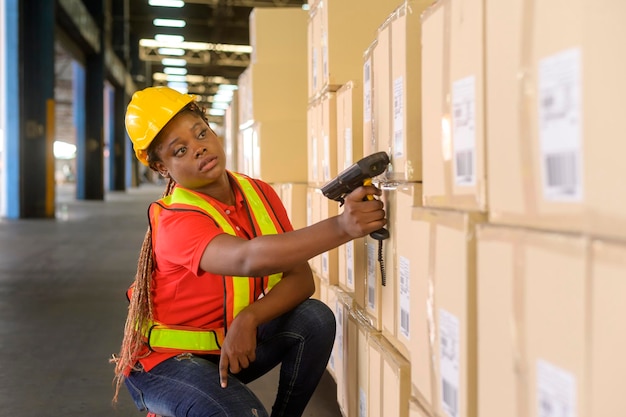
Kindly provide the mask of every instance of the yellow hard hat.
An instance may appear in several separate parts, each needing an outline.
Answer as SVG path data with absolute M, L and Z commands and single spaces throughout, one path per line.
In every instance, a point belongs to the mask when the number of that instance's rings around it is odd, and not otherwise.
M 149 87 L 134 93 L 126 111 L 125 122 L 127 132 L 132 142 L 136 157 L 145 165 L 148 165 L 146 149 L 165 125 L 182 109 L 188 104 L 195 100 L 195 96 L 181 93 L 176 90 L 163 86 Z

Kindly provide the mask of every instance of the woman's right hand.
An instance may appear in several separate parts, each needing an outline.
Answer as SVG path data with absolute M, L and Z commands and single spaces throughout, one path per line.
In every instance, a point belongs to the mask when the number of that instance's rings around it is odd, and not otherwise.
M 346 196 L 344 200 L 343 212 L 338 217 L 340 226 L 344 232 L 353 238 L 361 237 L 381 228 L 386 224 L 385 214 L 383 202 L 371 196 L 380 196 L 383 192 L 374 186 L 369 185 L 359 187 Z

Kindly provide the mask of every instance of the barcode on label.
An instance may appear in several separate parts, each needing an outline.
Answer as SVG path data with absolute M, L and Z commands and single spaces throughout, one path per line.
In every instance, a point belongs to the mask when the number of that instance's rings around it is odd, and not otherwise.
M 456 162 L 455 172 L 456 182 L 458 184 L 473 184 L 475 175 L 474 170 L 474 150 L 464 150 L 456 152 L 455 162 Z
M 545 159 L 546 181 L 547 187 L 551 189 L 550 194 L 555 194 L 567 196 L 575 196 L 578 192 L 580 179 L 578 173 L 577 152 L 567 152 L 563 153 L 546 155 Z
M 442 400 L 446 410 L 451 417 L 456 417 L 458 410 L 458 392 L 456 388 L 446 380 L 442 378 Z
M 402 309 L 401 308 L 400 315 L 400 326 L 402 333 L 406 336 L 408 336 L 409 332 L 409 314 L 406 310 Z

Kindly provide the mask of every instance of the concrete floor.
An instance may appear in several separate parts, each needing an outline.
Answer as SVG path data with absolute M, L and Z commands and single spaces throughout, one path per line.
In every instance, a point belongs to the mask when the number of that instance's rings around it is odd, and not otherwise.
M 139 250 L 147 225 L 146 209 L 149 202 L 159 197 L 163 189 L 159 186 L 145 186 L 125 192 L 108 193 L 104 201 L 75 201 L 72 186 L 58 186 L 57 191 L 57 218 L 53 220 L 0 220 L 0 415 L 20 417 L 63 417 L 146 416 L 136 410 L 125 390 L 116 406 L 111 405 L 113 367 L 108 362 L 110 355 L 118 350 L 127 307 L 125 291 L 133 278 Z M 341 417 L 336 400 L 336 386 L 330 375 L 325 375 L 304 416 Z M 249 385 L 270 410 L 277 378 L 277 369 Z

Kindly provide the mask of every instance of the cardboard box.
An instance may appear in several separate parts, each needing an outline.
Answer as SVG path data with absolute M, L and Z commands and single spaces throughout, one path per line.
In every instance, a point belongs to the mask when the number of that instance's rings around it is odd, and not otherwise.
M 370 370 L 369 339 L 379 333 L 369 324 L 369 320 L 361 314 L 353 314 L 357 324 L 357 365 L 358 369 L 357 374 L 358 400 L 359 417 L 372 417 L 375 415 L 380 415 L 380 355 L 371 359 L 374 361 L 374 370 L 372 373 Z M 374 397 L 373 401 L 375 409 L 371 412 L 370 395 Z M 354 311 L 358 313 L 359 309 Z
M 318 99 L 309 103 L 307 113 L 307 152 L 308 156 L 307 169 L 308 174 L 307 175 L 309 185 L 314 186 L 322 185 L 321 158 L 322 130 L 322 110 L 320 100 Z
M 409 402 L 409 417 L 431 417 L 431 415 L 425 410 L 422 407 L 419 403 L 417 399 L 413 398 L 411 398 Z
M 275 182 L 274 186 L 279 188 L 279 195 L 285 207 L 287 213 L 294 229 L 295 230 L 303 228 L 307 226 L 307 185 L 303 183 L 284 183 L 276 184 Z
M 394 312 L 395 320 L 394 335 L 386 335 L 389 340 L 404 357 L 410 358 L 410 347 L 411 343 L 410 326 L 411 316 L 416 317 L 416 313 L 412 311 L 410 294 L 412 285 L 417 281 L 416 271 L 417 255 L 415 248 L 415 239 L 418 232 L 417 221 L 412 219 L 412 212 L 414 207 L 421 206 L 422 196 L 422 183 L 406 183 L 398 186 L 395 191 L 395 203 L 390 220 L 390 236 L 394 241 L 394 268 L 393 275 L 395 298 Z
M 589 416 L 616 417 L 620 416 L 625 412 L 620 401 L 616 401 L 623 395 L 622 391 L 623 377 L 626 373 L 626 339 L 620 319 L 626 312 L 626 305 L 624 301 L 626 294 L 626 243 L 622 242 L 595 241 L 592 245 L 591 258 L 591 288 L 590 295 L 593 314 L 591 321 L 591 331 L 589 332 L 591 343 L 590 353 L 591 363 L 589 376 L 590 380 L 589 399 L 590 409 Z
M 337 170 L 340 172 L 348 168 L 363 157 L 363 143 L 361 139 L 363 130 L 363 96 L 362 85 L 354 81 L 350 81 L 337 90 L 336 96 L 337 104 Z
M 382 151 L 390 154 L 391 121 L 393 108 L 391 100 L 391 30 L 388 19 L 379 29 L 376 37 L 377 41 L 372 52 L 372 67 L 373 77 L 371 98 L 372 104 L 373 141 L 376 145 L 374 151 Z
M 293 52 L 302 50 L 303 58 L 307 43 L 307 27 L 308 13 L 301 8 L 285 7 L 275 7 L 269 8 L 257 7 L 252 9 L 249 16 L 249 27 L 250 43 L 252 47 L 251 64 L 266 63 L 292 65 L 293 61 Z
M 357 401 L 358 383 L 357 377 L 358 367 L 357 359 L 358 349 L 358 323 L 355 314 L 353 299 L 347 294 L 339 289 L 337 292 L 337 311 L 336 316 L 338 317 L 336 338 L 338 350 L 338 358 L 340 355 L 340 361 L 336 362 L 335 365 L 337 379 L 337 401 L 343 416 L 350 417 L 358 417 Z
M 352 296 L 355 302 L 360 308 L 365 309 L 366 270 L 367 262 L 365 253 L 366 247 L 364 238 L 358 238 L 338 247 L 338 286 L 344 291 Z
M 311 9 L 310 13 L 320 14 L 321 18 L 320 46 L 321 78 L 317 93 L 323 91 L 329 86 L 340 86 L 351 80 L 361 83 L 361 55 L 375 37 L 377 28 L 393 10 L 396 5 L 392 2 L 373 0 L 328 0 L 320 1 L 315 9 Z
M 411 216 L 417 222 L 417 233 L 415 237 L 415 250 L 417 254 L 414 279 L 411 283 L 410 299 L 411 309 L 410 333 L 411 337 L 410 351 L 412 394 L 434 415 L 456 415 L 464 417 L 476 417 L 476 365 L 476 253 L 475 226 L 485 221 L 485 216 L 476 212 L 462 212 L 415 207 Z
M 373 79 L 374 75 L 373 70 L 373 53 L 377 43 L 375 38 L 364 52 L 363 57 L 363 130 L 363 142 L 362 147 L 364 157 L 377 151 L 376 136 L 374 133 L 373 112 Z
M 422 117 L 422 149 L 424 196 L 424 205 L 429 207 L 479 211 L 487 211 L 487 190 L 485 161 L 484 102 L 484 53 L 483 0 L 469 0 L 461 2 L 448 0 L 441 0 L 423 13 L 422 34 Z
M 314 187 L 308 187 L 307 192 L 307 225 L 313 225 L 321 220 L 321 212 L 322 196 L 318 189 Z M 311 268 L 314 274 L 317 274 L 321 279 L 321 255 L 317 255 L 310 259 L 309 262 Z
M 587 328 L 589 313 L 588 291 L 589 251 L 588 239 L 580 236 L 492 226 L 478 227 L 478 317 L 479 327 L 478 348 L 479 374 L 478 378 L 479 406 L 478 412 L 481 417 L 509 415 L 514 416 L 542 416 L 552 412 L 558 415 L 587 415 L 588 353 L 589 334 Z
M 338 175 L 337 166 L 337 106 L 336 93 L 328 91 L 321 95 L 321 103 L 322 115 L 321 120 L 322 124 L 321 129 L 321 149 L 320 160 L 322 179 L 324 185 Z
M 520 0 L 487 2 L 487 119 L 489 138 L 488 160 L 490 221 L 503 224 L 518 225 L 563 231 L 578 231 L 596 235 L 623 239 L 626 235 L 626 195 L 623 191 L 624 142 L 616 139 L 624 112 L 623 96 L 626 91 L 626 51 L 621 47 L 626 31 L 622 18 L 626 13 L 626 3 L 607 1 L 589 3 L 581 1 L 569 2 L 560 1 L 527 3 Z M 553 23 L 556 15 L 562 23 L 556 30 Z
M 241 172 L 256 178 L 260 178 L 269 183 L 301 182 L 305 183 L 307 179 L 306 167 L 307 163 L 307 158 L 304 152 L 293 152 L 294 147 L 304 149 L 306 145 L 306 122 L 298 120 L 284 120 L 278 121 L 256 122 L 248 128 L 242 131 L 241 143 L 238 148 L 243 164 L 240 168 Z
M 370 417 L 377 416 L 383 417 L 387 416 L 408 417 L 410 392 L 410 364 L 385 338 L 379 335 L 374 335 L 369 338 L 370 376 L 370 406 L 368 410 Z M 378 389 L 373 393 L 372 388 Z
M 338 374 L 341 370 L 341 364 L 342 356 L 340 356 L 342 339 L 336 336 L 335 339 L 327 367 L 329 373 L 335 381 L 338 384 Z M 337 328 L 339 328 L 344 319 L 338 315 L 343 314 L 343 310 L 338 310 L 337 305 L 338 299 L 337 295 L 338 287 L 334 285 L 331 285 L 326 282 L 325 283 L 328 289 L 326 303 L 333 312 L 335 317 Z
M 308 69 L 308 96 L 310 100 L 316 98 L 317 93 L 321 88 L 322 81 L 321 56 L 321 34 L 322 16 L 317 7 L 311 7 L 309 12 L 308 29 L 307 67 Z
M 391 160 L 391 165 L 386 175 L 389 180 L 414 182 L 422 180 L 422 141 L 421 122 L 420 118 L 414 116 L 421 114 L 421 14 L 424 9 L 432 4 L 434 0 L 411 0 L 404 3 L 395 10 L 390 17 L 391 43 L 391 105 L 392 109 L 391 130 L 389 137 L 389 145 Z
M 334 248 L 321 254 L 320 259 L 321 264 L 320 277 L 332 285 L 338 285 L 338 248 Z M 338 214 L 338 209 L 339 205 L 336 201 L 328 199 L 319 192 L 318 195 L 320 200 L 321 213 L 321 220 L 324 220 Z

